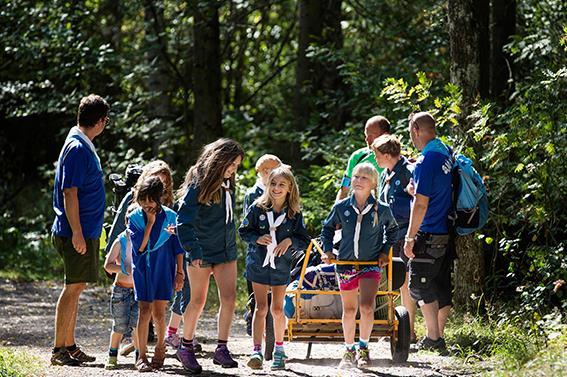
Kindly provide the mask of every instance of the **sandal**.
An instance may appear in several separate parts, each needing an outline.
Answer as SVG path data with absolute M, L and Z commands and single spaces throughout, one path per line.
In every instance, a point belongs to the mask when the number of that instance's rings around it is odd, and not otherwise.
M 136 361 L 135 366 L 139 373 L 148 372 L 154 371 L 152 367 L 146 358 L 143 358 L 141 357 Z
M 163 367 L 165 358 L 166 356 L 166 348 L 164 347 L 158 347 L 156 346 L 154 350 L 154 356 L 152 357 L 151 366 L 152 368 L 157 370 Z

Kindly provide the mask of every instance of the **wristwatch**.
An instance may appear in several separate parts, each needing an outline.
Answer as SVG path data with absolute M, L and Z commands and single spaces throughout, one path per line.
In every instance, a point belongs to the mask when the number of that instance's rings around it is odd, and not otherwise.
M 410 237 L 406 235 L 405 238 L 405 242 L 415 242 L 415 237 Z

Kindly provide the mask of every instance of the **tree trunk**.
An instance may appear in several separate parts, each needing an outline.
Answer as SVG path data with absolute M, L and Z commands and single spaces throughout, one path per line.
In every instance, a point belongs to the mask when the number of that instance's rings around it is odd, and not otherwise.
M 299 22 L 298 59 L 296 69 L 295 117 L 296 131 L 303 131 L 310 123 L 315 122 L 321 125 L 322 132 L 330 127 L 339 130 L 345 125 L 345 112 L 343 108 L 334 104 L 316 104 L 317 100 L 321 100 L 323 96 L 334 95 L 343 90 L 343 85 L 337 68 L 340 62 L 322 62 L 315 57 L 309 57 L 309 47 L 328 48 L 332 54 L 343 46 L 343 38 L 341 24 L 341 10 L 342 0 L 299 0 Z M 299 163 L 299 148 L 298 143 L 290 143 L 292 147 L 292 157 L 294 161 Z M 318 119 L 319 114 L 329 114 L 326 119 Z
M 462 89 L 463 96 L 462 111 L 459 122 L 464 131 L 470 127 L 466 118 L 470 114 L 472 105 L 478 97 L 481 80 L 480 57 L 479 52 L 480 30 L 479 15 L 475 8 L 475 0 L 449 0 L 448 5 L 451 64 L 450 71 L 451 81 Z M 480 243 L 473 234 L 468 236 L 458 238 L 457 245 L 457 254 L 459 259 L 455 266 L 455 288 L 454 303 L 457 308 L 466 309 L 474 306 L 476 302 L 472 299 L 472 295 L 482 296 L 484 280 L 484 260 Z
M 152 152 L 154 156 L 163 156 L 167 152 L 163 147 L 164 143 L 168 138 L 168 132 L 171 128 L 171 123 L 173 122 L 169 96 L 170 85 L 171 81 L 165 56 L 167 48 L 164 40 L 161 36 L 164 32 L 165 28 L 164 21 L 164 10 L 163 3 L 158 1 L 146 1 L 144 6 L 145 22 L 145 37 L 146 49 L 145 58 L 150 67 L 150 71 L 147 77 L 146 81 L 149 97 L 147 113 L 148 120 L 152 126 Z
M 503 49 L 504 45 L 510 42 L 510 37 L 516 33 L 516 0 L 492 0 L 491 21 L 491 46 L 490 50 L 491 58 L 490 93 L 491 97 L 495 99 L 505 99 L 509 92 L 510 86 L 509 81 L 512 77 L 512 61 Z
M 194 24 L 193 29 L 194 37 L 193 84 L 194 100 L 193 123 L 193 139 L 191 153 L 192 160 L 196 159 L 202 146 L 222 136 L 223 132 L 221 123 L 222 111 L 221 95 L 220 44 L 219 15 L 217 2 L 207 2 L 196 0 L 192 0 L 192 7 L 194 14 Z

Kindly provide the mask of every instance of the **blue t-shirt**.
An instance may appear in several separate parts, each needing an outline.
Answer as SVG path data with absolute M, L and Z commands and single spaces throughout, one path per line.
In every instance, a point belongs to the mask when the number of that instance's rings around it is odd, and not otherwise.
M 446 145 L 436 138 L 428 142 L 423 151 L 416 164 L 413 176 L 416 187 L 416 194 L 420 194 L 429 198 L 429 204 L 423 221 L 420 227 L 420 231 L 438 234 L 444 234 L 448 233 L 447 219 L 451 205 L 452 197 L 452 190 L 451 159 L 449 151 Z
M 63 189 L 78 187 L 79 215 L 84 239 L 98 239 L 101 235 L 106 202 L 104 184 L 103 172 L 97 157 L 85 142 L 78 137 L 72 136 L 66 139 L 58 160 L 55 177 L 53 196 L 53 206 L 56 216 L 52 228 L 52 234 L 63 237 L 72 237 L 72 232 L 65 211 L 63 197 Z

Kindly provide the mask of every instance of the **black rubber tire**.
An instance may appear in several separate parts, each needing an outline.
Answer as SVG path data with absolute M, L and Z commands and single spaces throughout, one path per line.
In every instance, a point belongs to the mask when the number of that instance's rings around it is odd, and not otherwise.
M 403 363 L 407 361 L 409 355 L 410 341 L 410 325 L 409 314 L 404 306 L 399 306 L 395 308 L 395 316 L 399 323 L 398 326 L 397 336 L 391 336 L 390 340 L 392 359 L 394 363 Z
M 265 333 L 265 348 L 264 359 L 268 361 L 272 360 L 273 353 L 275 344 L 275 337 L 273 323 L 273 318 L 269 310 L 266 316 Z

